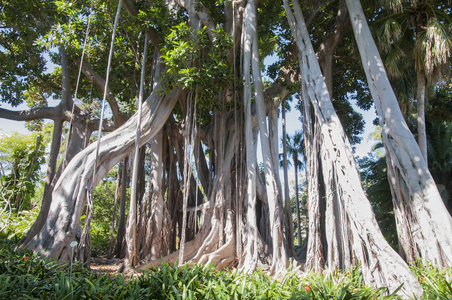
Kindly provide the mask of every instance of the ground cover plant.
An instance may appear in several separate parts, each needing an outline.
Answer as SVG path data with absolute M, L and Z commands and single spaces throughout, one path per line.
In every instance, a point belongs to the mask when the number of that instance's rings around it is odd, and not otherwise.
M 211 265 L 185 265 L 181 267 L 164 264 L 129 277 L 121 274 L 111 274 L 91 271 L 78 263 L 71 266 L 46 261 L 28 250 L 18 250 L 15 246 L 17 241 L 2 240 L 0 244 L 0 299 L 7 299 L 339 299 L 400 299 L 400 296 L 386 294 L 384 288 L 375 289 L 363 284 L 362 275 L 358 268 L 345 272 L 338 272 L 329 275 L 315 274 L 302 274 L 295 269 L 275 279 L 267 275 L 262 269 L 250 274 L 227 270 L 219 271 Z M 422 299 L 450 299 L 452 295 L 451 281 L 452 270 L 448 269 L 440 271 L 432 265 L 424 266 L 420 264 L 412 268 L 419 279 L 425 291 Z

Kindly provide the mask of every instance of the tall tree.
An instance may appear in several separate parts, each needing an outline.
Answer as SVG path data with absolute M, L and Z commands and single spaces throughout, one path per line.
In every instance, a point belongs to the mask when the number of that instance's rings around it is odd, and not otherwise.
M 181 262 L 214 263 L 220 268 L 236 264 L 248 272 L 268 262 L 273 273 L 283 272 L 288 265 L 288 235 L 284 236 L 284 216 L 281 190 L 275 157 L 277 153 L 276 97 L 283 99 L 298 88 L 288 88 L 294 82 L 302 82 L 304 134 L 307 153 L 307 166 L 311 180 L 309 186 L 310 222 L 308 267 L 320 269 L 326 259 L 331 270 L 350 267 L 355 256 L 361 263 L 366 282 L 376 286 L 388 286 L 391 292 L 404 282 L 401 292 L 420 294 L 420 287 L 406 265 L 388 245 L 381 234 L 361 186 L 351 148 L 335 112 L 322 74 L 297 1 L 294 1 L 295 17 L 286 0 L 286 10 L 291 26 L 290 31 L 284 17 L 284 8 L 280 2 L 267 0 L 255 1 L 154 1 L 146 3 L 123 0 L 128 13 L 123 15 L 119 29 L 108 97 L 115 128 L 122 112 L 131 108 L 139 87 L 138 72 L 145 34 L 151 40 L 154 55 L 147 66 L 145 81 L 149 94 L 143 103 L 138 148 L 150 142 L 153 153 L 149 172 L 138 171 L 138 179 L 142 182 L 150 175 L 146 192 L 136 198 L 137 219 L 130 222 L 137 225 L 136 257 L 146 262 L 140 269 L 166 262 Z M 86 187 L 95 186 L 109 170 L 133 151 L 137 134 L 136 125 L 140 115 L 136 113 L 119 127 L 102 138 L 97 156 L 96 145 L 91 144 L 72 158 L 55 183 L 47 216 L 37 234 L 31 238 L 28 247 L 52 259 L 68 262 L 71 253 L 70 242 L 79 239 L 80 218 L 87 202 Z M 84 95 L 89 95 L 91 83 L 100 90 L 107 83 L 98 73 L 104 72 L 109 39 L 102 38 L 106 27 L 111 31 L 112 16 L 117 3 L 96 3 L 92 42 L 85 63 L 80 58 L 80 50 L 71 44 L 61 43 L 63 71 L 65 88 L 70 88 L 75 70 L 83 63 L 82 72 L 85 76 Z M 290 58 L 278 74 L 278 81 L 265 91 L 262 76 L 262 58 L 272 52 L 273 43 L 266 43 L 266 39 L 280 29 Z M 78 2 L 76 8 L 64 7 L 72 22 L 81 15 L 79 28 L 84 26 L 89 3 Z M 334 93 L 342 101 L 359 74 L 345 75 L 347 83 Z M 257 151 L 263 154 L 262 174 L 258 168 Z M 300 54 L 301 78 L 294 62 L 299 50 Z M 342 15 L 334 12 L 331 24 L 336 20 L 346 23 Z M 125 197 L 122 203 L 122 229 L 125 225 Z M 123 247 L 123 234 L 118 233 L 117 246 Z M 99 99 L 96 88 L 93 99 Z M 291 31 L 296 42 L 289 46 L 292 40 Z M 123 176 L 123 188 L 128 180 Z M 349 108 L 349 102 L 340 102 Z M 365 58 L 364 65 L 372 60 Z
M 383 66 L 383 63 L 371 34 L 364 14 L 360 2 L 355 0 L 347 0 L 347 5 L 358 45 L 369 85 L 378 114 L 388 165 L 388 171 L 393 197 L 400 246 L 400 250 L 408 262 L 413 263 L 420 258 L 443 266 L 450 265 L 452 261 L 452 219 L 446 209 L 420 150 L 413 136 L 405 122 Z
M 96 38 L 103 35 L 102 26 L 97 26 L 112 17 L 109 7 L 97 2 L 97 13 L 93 18 L 93 27 L 89 40 L 97 42 L 95 47 L 88 47 L 90 63 L 79 61 L 86 29 L 84 25 L 91 13 L 89 2 L 81 2 L 73 6 L 63 2 L 52 2 L 46 1 L 23 4 L 15 1 L 3 1 L 1 22 L 5 29 L 1 34 L 2 54 L 1 63 L 3 67 L 1 77 L 2 101 L 15 105 L 26 102 L 30 108 L 19 112 L 0 108 L 0 117 L 15 120 L 34 122 L 46 119 L 54 121 L 54 127 L 41 210 L 37 219 L 21 244 L 26 246 L 43 226 L 51 205 L 53 188 L 68 163 L 87 143 L 92 132 L 98 128 L 99 121 L 91 101 L 98 97 L 106 81 L 92 69 L 105 68 L 105 55 L 94 53 L 108 41 Z M 104 124 L 103 130 L 109 132 L 124 122 L 127 114 L 122 111 L 115 94 L 121 94 L 120 100 L 126 100 L 121 92 L 127 84 L 116 81 L 114 91 L 110 90 L 107 98 L 112 114 L 111 121 Z M 57 161 L 61 146 L 64 122 L 71 122 L 71 138 L 67 143 L 65 155 L 57 171 Z M 88 80 L 81 78 L 77 96 L 73 88 L 76 84 L 80 67 Z M 130 61 L 127 61 L 115 70 L 122 73 L 131 67 Z M 61 100 L 56 107 L 49 107 L 46 101 L 50 98 Z M 46 57 L 50 58 L 51 63 L 57 67 L 52 70 L 47 71 Z M 125 39 L 121 39 L 122 45 L 129 43 Z M 93 84 L 98 90 L 92 89 Z
M 305 145 L 308 159 L 310 159 L 308 166 L 309 186 L 308 194 L 309 216 L 309 237 L 306 264 L 307 268 L 317 270 L 323 267 L 323 262 L 327 259 L 329 271 L 352 266 L 354 256 L 360 262 L 365 281 L 376 286 L 385 285 L 393 292 L 403 283 L 402 292 L 406 295 L 422 295 L 422 289 L 406 264 L 387 243 L 380 231 L 368 200 L 361 185 L 356 185 L 360 180 L 350 144 L 347 139 L 333 106 L 314 51 L 298 1 L 292 1 L 294 12 L 290 6 L 289 1 L 285 0 L 284 3 L 288 20 L 291 26 L 294 38 L 300 51 L 300 62 L 302 73 L 302 86 Z M 378 264 L 380 268 L 374 268 Z M 326 239 L 327 243 L 321 242 Z

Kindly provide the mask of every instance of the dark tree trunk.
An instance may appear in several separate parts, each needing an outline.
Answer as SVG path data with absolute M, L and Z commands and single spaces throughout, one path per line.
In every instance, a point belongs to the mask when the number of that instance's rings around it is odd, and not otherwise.
M 128 156 L 123 161 L 122 165 L 122 169 L 120 170 L 121 174 L 121 181 L 120 204 L 120 208 L 118 225 L 118 229 L 116 239 L 116 244 L 114 254 L 116 257 L 123 258 L 125 254 L 125 243 L 126 217 L 126 209 L 127 193 L 127 189 L 129 185 L 128 166 Z

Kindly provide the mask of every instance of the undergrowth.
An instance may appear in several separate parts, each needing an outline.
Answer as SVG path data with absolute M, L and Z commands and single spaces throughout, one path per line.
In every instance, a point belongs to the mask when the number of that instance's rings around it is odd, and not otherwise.
M 375 289 L 363 284 L 362 276 L 358 268 L 345 272 L 338 272 L 332 275 L 310 274 L 301 276 L 294 270 L 275 280 L 260 270 L 250 274 L 241 273 L 237 271 L 218 271 L 212 266 L 191 265 L 187 264 L 180 268 L 165 264 L 148 270 L 136 278 L 119 275 L 103 274 L 91 271 L 79 264 L 69 266 L 43 260 L 28 250 L 19 250 L 15 248 L 15 242 L 0 239 L 0 299 L 331 299 L 335 300 L 358 299 L 399 299 L 398 296 L 387 294 L 384 288 Z M 440 271 L 433 266 L 419 264 L 411 268 L 419 279 L 425 291 L 422 299 L 452 299 L 451 276 L 451 269 Z

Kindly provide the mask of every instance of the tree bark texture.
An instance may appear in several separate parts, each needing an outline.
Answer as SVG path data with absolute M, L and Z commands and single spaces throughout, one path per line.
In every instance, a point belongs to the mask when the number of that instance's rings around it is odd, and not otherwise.
M 287 261 L 285 245 L 282 231 L 283 231 L 281 216 L 283 212 L 281 194 L 277 182 L 278 174 L 274 172 L 275 168 L 272 159 L 268 134 L 266 115 L 263 93 L 263 86 L 260 71 L 257 30 L 257 11 L 255 1 L 252 0 L 247 3 L 244 14 L 245 48 L 246 52 L 248 43 L 249 47 L 254 87 L 254 94 L 256 101 L 256 113 L 260 135 L 264 168 L 265 172 L 265 181 L 269 211 L 270 226 L 273 245 L 272 250 L 273 259 L 272 260 L 272 273 L 277 273 L 283 271 L 287 266 Z M 249 72 L 249 70 L 244 70 L 244 72 Z
M 403 284 L 399 292 L 406 296 L 421 295 L 422 289 L 419 283 L 411 272 L 407 265 L 385 240 L 378 226 L 370 204 L 360 183 L 360 179 L 350 144 L 344 132 L 333 106 L 307 31 L 298 1 L 292 1 L 295 13 L 293 14 L 288 1 L 284 1 L 289 22 L 295 39 L 301 53 L 302 85 L 305 97 L 304 101 L 309 102 L 309 107 L 305 103 L 305 111 L 312 110 L 311 118 L 314 136 L 308 139 L 319 143 L 318 162 L 317 176 L 319 184 L 324 186 L 325 191 L 324 200 L 319 197 L 319 193 L 309 198 L 313 202 L 309 203 L 310 215 L 325 215 L 326 257 L 318 256 L 312 247 L 308 248 L 307 261 L 317 257 L 326 259 L 330 272 L 340 268 L 348 268 L 353 264 L 360 262 L 365 282 L 376 287 L 387 287 L 391 293 Z M 319 231 L 319 226 L 310 226 L 309 238 L 313 237 L 318 241 Z M 325 210 L 320 210 L 320 204 L 325 200 Z M 316 193 L 315 186 L 308 191 Z
M 438 264 L 439 268 L 452 265 L 452 219 L 443 202 L 422 154 L 402 115 L 398 103 L 387 76 L 380 56 L 367 24 L 360 2 L 356 0 L 346 0 L 353 28 L 371 93 L 377 110 L 388 164 L 388 177 L 391 187 L 398 233 L 402 254 L 410 264 L 419 259 Z

